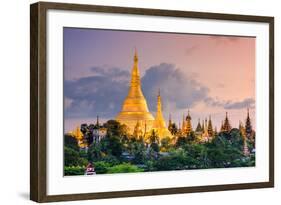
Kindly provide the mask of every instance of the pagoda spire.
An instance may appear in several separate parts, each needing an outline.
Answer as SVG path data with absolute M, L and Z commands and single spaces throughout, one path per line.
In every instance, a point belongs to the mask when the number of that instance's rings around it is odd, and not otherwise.
M 217 131 L 217 127 L 215 125 L 214 136 L 217 136 L 218 132 Z
M 224 130 L 224 122 L 222 120 L 221 125 L 220 132 L 223 132 Z
M 205 118 L 205 123 L 203 132 L 202 137 L 203 141 L 207 142 L 208 141 L 210 140 L 210 135 L 209 137 L 208 129 L 207 118 Z
M 211 115 L 209 116 L 208 127 L 208 133 L 211 138 L 214 134 L 212 124 Z
M 157 133 L 160 138 L 165 137 L 172 137 L 171 133 L 170 132 L 167 128 L 166 125 L 165 120 L 162 113 L 162 104 L 161 99 L 160 90 L 159 88 L 157 99 L 157 109 L 156 116 L 154 122 L 153 129 L 157 131 Z
M 138 66 L 138 57 L 136 49 L 135 48 L 134 58 L 134 62 L 131 75 L 131 83 L 130 92 L 132 88 L 135 87 L 136 89 L 140 89 L 140 91 L 138 90 L 134 92 L 141 92 L 142 95 L 141 89 L 140 74 Z
M 245 129 L 241 120 L 239 120 L 239 129 L 241 133 L 244 131 L 245 131 Z
M 96 126 L 99 126 L 99 115 L 97 115 L 96 124 Z
M 192 119 L 190 115 L 190 111 L 188 109 L 188 114 L 186 118 L 186 127 L 185 125 L 186 129 L 186 133 L 189 135 L 192 131 L 192 127 L 191 120 Z
M 185 133 L 186 129 L 186 125 L 185 116 L 183 113 L 182 126 L 182 133 Z
M 172 124 L 172 120 L 171 113 L 169 113 L 169 125 Z
M 202 129 L 200 121 L 200 117 L 198 120 L 198 123 L 195 131 L 197 132 L 201 132 L 202 130 Z
M 160 88 L 158 89 L 157 102 L 157 113 L 161 114 L 162 116 L 162 105 L 160 92 Z
M 230 132 L 231 128 L 232 130 L 228 117 L 228 112 L 226 112 L 226 115 L 223 127 L 224 127 L 224 131 L 229 132 Z
M 252 134 L 253 130 L 252 129 L 251 120 L 249 114 L 249 107 L 247 110 L 247 116 L 245 126 L 246 136 L 249 140 L 250 139 L 252 138 Z
M 171 112 L 169 115 L 169 119 L 168 128 L 170 132 L 172 129 L 172 123 Z
M 134 57 L 134 63 L 137 64 L 138 63 L 138 59 L 137 50 L 135 46 Z

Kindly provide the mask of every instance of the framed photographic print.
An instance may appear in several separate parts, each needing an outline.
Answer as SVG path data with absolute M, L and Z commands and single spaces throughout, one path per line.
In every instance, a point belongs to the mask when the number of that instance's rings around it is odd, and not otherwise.
M 30 185 L 31 201 L 44 202 L 184 193 L 274 187 L 274 17 L 164 10 L 40 2 L 31 5 L 30 33 L 31 91 L 30 111 L 31 123 Z

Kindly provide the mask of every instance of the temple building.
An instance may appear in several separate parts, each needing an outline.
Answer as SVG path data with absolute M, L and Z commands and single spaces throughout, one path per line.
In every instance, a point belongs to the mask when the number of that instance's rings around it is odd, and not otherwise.
M 188 109 L 188 114 L 186 118 L 185 129 L 185 131 L 187 135 L 191 135 L 189 134 L 193 131 L 192 128 L 191 119 L 193 118 L 191 118 L 189 110 Z
M 200 119 L 198 119 L 198 123 L 196 128 L 195 131 L 195 136 L 200 140 L 198 141 L 204 142 L 208 142 L 213 139 L 215 135 L 217 135 L 216 127 L 214 131 L 211 118 L 211 116 L 209 116 L 209 120 L 208 121 L 206 117 L 200 124 Z
M 181 133 L 184 135 L 191 135 L 189 134 L 193 131 L 192 126 L 191 119 L 193 118 L 191 118 L 189 110 L 188 111 L 188 115 L 185 117 L 184 113 L 183 115 L 182 122 Z
M 211 140 L 211 136 L 209 134 L 208 130 L 208 126 L 207 119 L 205 119 L 204 128 L 203 132 L 201 137 L 199 136 L 202 142 L 207 142 Z
M 244 127 L 242 122 L 240 120 L 239 122 L 239 129 L 243 139 L 243 154 L 246 156 L 248 156 L 250 153 L 248 146 L 247 140 L 246 131 L 245 127 Z
M 97 116 L 97 120 L 95 125 L 94 125 L 92 130 L 91 131 L 93 135 L 93 140 L 91 141 L 96 142 L 100 142 L 102 138 L 103 139 L 106 135 L 107 134 L 107 130 L 104 126 L 100 125 L 99 120 L 99 116 Z
M 249 114 L 249 109 L 247 109 L 247 116 L 245 124 L 245 130 L 246 138 L 251 141 L 253 142 L 256 140 L 254 139 L 255 135 L 254 130 L 252 128 L 251 120 Z
M 208 133 L 210 137 L 213 137 L 214 135 L 214 131 L 213 130 L 211 116 L 209 116 L 208 127 Z
M 155 119 L 153 125 L 153 130 L 156 131 L 156 132 L 160 139 L 161 141 L 161 138 L 168 137 L 172 138 L 172 134 L 171 133 L 166 126 L 166 125 L 162 112 L 162 104 L 161 99 L 160 90 L 159 90 L 157 98 L 157 110 Z
M 228 113 L 226 111 L 226 116 L 222 126 L 221 129 L 221 131 L 226 132 L 230 132 L 232 128 L 229 121 L 228 117 Z
M 116 120 L 123 124 L 127 125 L 129 130 L 129 133 L 133 134 L 133 133 L 137 124 L 138 128 L 144 131 L 145 127 L 147 131 L 152 129 L 153 125 L 154 119 L 153 115 L 150 112 L 148 108 L 146 100 L 142 92 L 141 85 L 140 75 L 138 65 L 138 57 L 136 51 L 134 57 L 134 62 L 131 75 L 131 80 L 129 88 L 128 94 L 123 103 L 121 112 L 116 116 Z
M 137 121 L 137 123 L 134 128 L 133 136 L 136 136 L 134 137 L 139 138 L 143 136 L 145 132 L 145 130 L 143 130 L 141 126 L 139 121 Z
M 182 134 L 186 134 L 186 123 L 185 116 L 183 113 L 182 124 L 182 129 L 181 127 Z
M 200 136 L 202 135 L 203 131 L 203 129 L 200 122 L 200 119 L 198 119 L 198 123 L 196 128 L 195 131 L 195 135 Z

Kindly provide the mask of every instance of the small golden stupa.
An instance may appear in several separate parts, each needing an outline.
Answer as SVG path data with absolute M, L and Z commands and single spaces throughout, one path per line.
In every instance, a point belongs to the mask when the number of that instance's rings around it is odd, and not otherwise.
M 136 124 L 138 127 L 138 129 L 142 129 L 144 134 L 145 133 L 152 129 L 154 118 L 152 114 L 150 112 L 148 108 L 146 100 L 142 92 L 141 85 L 140 75 L 138 65 L 138 58 L 137 53 L 135 50 L 134 59 L 134 64 L 132 70 L 131 76 L 131 80 L 128 94 L 123 103 L 121 112 L 116 116 L 116 120 L 123 124 L 127 125 L 129 129 L 129 133 L 133 134 Z
M 157 134 L 158 135 L 160 140 L 165 137 L 169 137 L 172 138 L 172 134 L 170 132 L 167 128 L 166 125 L 165 120 L 162 113 L 162 104 L 161 99 L 160 90 L 159 90 L 157 98 L 157 110 L 155 119 L 153 125 L 153 130 L 155 130 Z

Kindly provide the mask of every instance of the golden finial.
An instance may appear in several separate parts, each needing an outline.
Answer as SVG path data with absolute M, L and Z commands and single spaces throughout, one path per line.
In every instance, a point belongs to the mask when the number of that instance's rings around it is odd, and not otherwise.
M 138 60 L 137 50 L 135 46 L 134 57 L 134 61 L 135 63 L 139 61 Z

